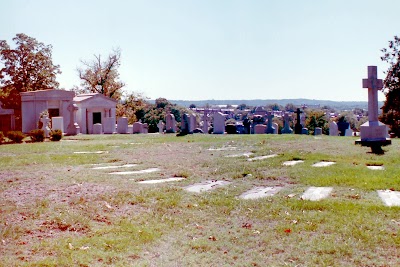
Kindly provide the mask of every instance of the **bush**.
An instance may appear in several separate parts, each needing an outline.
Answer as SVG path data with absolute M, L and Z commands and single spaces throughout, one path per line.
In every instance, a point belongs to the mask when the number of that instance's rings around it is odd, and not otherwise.
M 22 141 L 25 137 L 25 135 L 20 131 L 10 131 L 8 132 L 7 133 L 7 138 L 9 138 L 12 142 L 17 143 L 22 143 Z
M 34 142 L 43 142 L 45 139 L 45 134 L 44 130 L 39 129 L 35 129 L 35 130 L 30 131 L 29 135 L 33 143 Z
M 4 136 L 3 132 L 0 131 L 0 143 L 1 145 L 4 141 Z
M 53 141 L 60 141 L 62 137 L 62 131 L 58 129 L 54 130 L 53 129 L 50 133 L 50 140 Z

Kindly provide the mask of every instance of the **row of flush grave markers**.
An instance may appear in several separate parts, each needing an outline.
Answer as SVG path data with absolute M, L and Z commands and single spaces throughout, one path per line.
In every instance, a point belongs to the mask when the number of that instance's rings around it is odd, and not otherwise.
M 238 197 L 242 199 L 256 199 L 266 197 L 271 197 L 278 193 L 283 187 L 278 186 L 274 187 L 258 187 L 246 192 Z M 328 197 L 331 193 L 333 189 L 332 187 L 309 187 L 302 195 L 300 199 L 314 201 L 318 201 Z M 184 188 L 187 191 L 197 193 L 206 192 L 231 183 L 227 181 L 221 181 L 213 180 L 211 181 L 207 181 L 200 183 L 191 185 Z M 387 206 L 400 206 L 400 192 L 388 190 L 378 190 L 378 195 Z M 138 184 L 153 184 L 178 181 L 186 179 L 181 177 L 173 177 L 169 178 L 152 180 L 139 181 Z M 110 174 L 122 175 L 150 173 L 160 171 L 158 168 L 151 168 L 143 170 L 122 172 L 111 172 Z M 95 170 L 103 170 L 121 168 L 128 168 L 137 166 L 137 164 L 126 164 L 118 166 L 113 165 L 109 166 L 98 166 L 91 168 Z M 290 166 L 291 162 L 283 162 Z
M 251 158 L 248 158 L 247 161 L 253 161 L 262 160 L 275 157 L 279 156 L 276 154 L 271 154 L 271 155 L 260 156 Z M 313 166 L 311 167 L 327 167 L 336 164 L 335 162 L 323 161 L 311 165 Z M 291 161 L 286 161 L 281 164 L 284 166 L 293 166 L 297 164 L 305 162 L 302 160 L 293 160 Z M 146 173 L 150 170 L 150 173 L 153 168 L 151 169 L 147 170 L 143 170 L 144 172 L 137 171 L 112 173 L 113 174 L 135 174 Z M 228 155 L 225 157 L 249 157 L 253 153 L 249 152 L 248 152 L 241 154 Z M 75 152 L 73 153 L 80 154 L 99 154 L 108 153 L 105 151 L 99 151 L 87 152 L 81 151 L 83 152 Z M 384 166 L 367 166 L 368 169 L 375 170 L 384 170 Z M 128 163 L 128 165 L 121 166 L 123 167 L 126 166 L 130 167 Z

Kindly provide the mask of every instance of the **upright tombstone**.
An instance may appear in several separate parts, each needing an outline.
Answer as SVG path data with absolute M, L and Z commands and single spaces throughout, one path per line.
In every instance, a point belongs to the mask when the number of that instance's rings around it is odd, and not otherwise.
M 46 138 L 48 138 L 50 135 L 49 134 L 51 130 L 49 126 L 50 118 L 49 119 L 47 115 L 44 115 L 40 120 L 43 124 L 42 129 L 44 132 Z
M 267 113 L 267 117 L 268 121 L 267 122 L 267 126 L 266 133 L 269 134 L 274 134 L 275 132 L 275 127 L 273 126 L 273 122 L 272 120 L 274 116 L 272 113 L 273 112 L 268 111 Z
M 207 134 L 209 130 L 209 124 L 210 120 L 209 115 L 208 115 L 206 110 L 204 111 L 203 120 L 203 124 L 202 129 L 203 133 Z
M 119 119 L 118 117 L 117 124 L 117 133 L 122 134 L 127 134 L 128 132 L 128 121 L 127 117 L 120 117 Z
M 317 126 L 314 130 L 314 134 L 315 136 L 320 135 L 322 135 L 322 128 L 318 127 Z
M 164 127 L 165 125 L 163 121 L 161 119 L 157 125 L 158 129 L 159 129 L 159 133 L 162 134 L 164 131 Z
M 132 130 L 133 134 L 141 134 L 143 131 L 143 123 L 142 125 L 141 120 L 138 122 L 133 123 L 133 128 Z
M 189 115 L 189 132 L 191 135 L 196 128 L 196 119 L 197 119 L 195 114 L 193 113 Z
M 67 128 L 67 130 L 66 134 L 70 136 L 73 136 L 79 134 L 80 128 L 78 124 L 76 123 L 75 118 L 75 114 L 78 109 L 77 105 L 70 103 L 70 104 L 67 108 L 70 114 L 69 118 L 70 118 Z
M 175 116 L 173 114 L 169 113 L 166 116 L 166 133 L 175 133 L 176 131 L 176 123 Z
M 254 130 L 254 134 L 265 134 L 267 129 L 267 126 L 263 124 L 257 124 L 256 126 L 255 124 Z
M 102 124 L 101 123 L 97 123 L 93 125 L 93 134 L 103 134 Z
M 214 112 L 213 119 L 213 134 L 224 134 L 225 132 L 225 116 L 223 113 L 219 112 L 215 113 Z
M 297 120 L 295 126 L 295 134 L 302 134 L 303 125 L 301 124 L 301 120 L 300 116 L 302 112 L 303 113 L 300 109 L 301 108 L 297 108 L 297 111 L 295 112 L 297 116 L 296 118 Z
M 107 118 L 103 118 L 103 130 L 104 134 L 113 134 L 115 131 L 116 127 L 115 122 L 115 118 L 113 117 L 105 117 Z M 121 124 L 122 123 L 118 122 L 119 127 L 121 128 Z
M 363 80 L 363 88 L 368 88 L 368 122 L 364 123 L 360 128 L 360 135 L 361 139 L 358 140 L 354 143 L 366 146 L 371 147 L 372 152 L 380 154 L 383 153 L 381 146 L 391 145 L 391 140 L 387 138 L 388 129 L 386 125 L 378 121 L 378 98 L 377 91 L 383 89 L 383 83 L 381 79 L 377 79 L 377 66 L 368 66 L 368 78 Z
M 285 112 L 283 119 L 284 117 L 284 127 L 281 132 L 283 134 L 292 134 L 293 132 L 293 131 L 290 127 L 290 120 L 289 122 L 290 117 L 288 112 Z
M 336 122 L 332 121 L 329 124 L 329 135 L 332 136 L 337 136 L 339 135 L 338 126 Z
M 187 135 L 189 132 L 189 114 L 185 113 L 182 115 L 181 124 L 181 130 L 180 135 Z
M 63 117 L 52 117 L 52 120 L 51 118 L 52 125 L 51 129 L 54 130 L 60 130 L 63 134 L 64 132 L 64 126 Z
M 142 129 L 141 133 L 144 134 L 148 134 L 149 130 L 148 129 L 148 124 L 147 123 L 143 123 L 142 128 Z
M 274 121 L 272 124 L 274 128 L 274 133 L 272 134 L 278 134 L 279 132 L 279 127 L 278 123 L 274 123 Z
M 243 121 L 244 131 L 245 134 L 250 134 L 251 132 L 251 121 L 250 119 L 246 117 Z

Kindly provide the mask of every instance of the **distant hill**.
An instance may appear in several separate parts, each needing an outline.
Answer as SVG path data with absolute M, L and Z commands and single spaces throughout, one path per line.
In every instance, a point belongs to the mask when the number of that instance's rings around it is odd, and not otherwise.
M 305 105 L 312 106 L 320 105 L 320 107 L 327 106 L 339 110 L 351 110 L 355 108 L 368 109 L 368 101 L 338 101 L 322 100 L 300 99 L 255 99 L 253 100 L 199 100 L 195 101 L 187 100 L 169 100 L 171 103 L 186 107 L 188 107 L 192 104 L 196 105 L 196 107 L 201 107 L 207 105 L 236 105 L 245 104 L 252 107 L 259 106 L 264 106 L 276 103 L 280 105 L 284 106 L 289 103 L 299 106 Z M 383 106 L 383 102 L 379 102 L 379 107 Z

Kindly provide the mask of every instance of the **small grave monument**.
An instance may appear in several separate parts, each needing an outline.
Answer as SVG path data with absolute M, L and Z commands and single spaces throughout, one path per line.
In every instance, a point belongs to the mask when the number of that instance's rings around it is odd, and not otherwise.
M 66 134 L 72 136 L 79 134 L 80 130 L 78 123 L 76 123 L 75 118 L 75 114 L 78 109 L 77 105 L 76 105 L 71 102 L 68 106 L 67 109 L 69 112 L 70 113 L 69 123 L 67 127 L 67 131 Z
M 52 120 L 52 130 L 60 130 L 63 134 L 64 132 L 64 126 L 63 117 L 52 117 L 51 122 Z
M 105 117 L 107 118 L 103 118 L 103 130 L 104 134 L 113 134 L 115 131 L 116 126 L 115 123 L 115 118 L 113 117 Z M 118 125 L 120 126 L 120 131 L 121 129 L 121 125 L 119 121 Z
M 268 121 L 267 122 L 267 126 L 266 133 L 269 134 L 274 134 L 275 132 L 275 127 L 273 126 L 273 122 L 272 120 L 274 116 L 272 113 L 273 112 L 268 111 L 270 112 L 267 112 L 267 117 Z
M 368 122 L 364 123 L 360 128 L 360 135 L 361 139 L 358 140 L 354 143 L 364 146 L 371 147 L 372 152 L 378 154 L 383 154 L 382 146 L 391 145 L 391 140 L 387 138 L 388 129 L 386 125 L 378 121 L 378 98 L 377 91 L 383 89 L 383 83 L 381 79 L 377 79 L 377 66 L 368 66 L 368 78 L 363 80 L 363 88 L 368 88 Z
M 224 134 L 225 132 L 225 115 L 223 114 L 224 113 L 218 112 L 213 115 L 213 133 L 216 134 Z
M 336 122 L 332 121 L 329 124 L 329 135 L 332 136 L 337 136 L 339 135 L 338 126 Z
M 175 133 L 176 131 L 176 123 L 175 116 L 173 114 L 169 113 L 166 116 L 166 133 Z
M 133 123 L 133 128 L 132 130 L 133 134 L 141 134 L 143 131 L 143 123 L 142 125 L 141 120 L 138 122 Z
M 119 119 L 118 117 L 117 124 L 117 132 L 120 134 L 127 134 L 128 132 L 128 121 L 127 117 L 120 117 Z
M 263 124 L 258 124 L 254 126 L 254 134 L 265 134 L 267 129 L 267 126 Z
M 318 135 L 322 135 L 322 128 L 318 127 L 316 127 L 314 131 L 314 135 L 317 136 Z
M 44 115 L 40 120 L 43 124 L 42 129 L 44 132 L 46 138 L 49 138 L 49 134 L 51 130 L 49 126 L 50 118 L 49 119 L 47 115 Z
M 297 120 L 295 126 L 295 134 L 302 134 L 303 125 L 302 125 L 300 121 L 301 121 L 300 117 L 301 113 L 304 113 L 299 109 L 301 108 L 297 108 L 297 111 L 295 112 L 297 116 L 296 118 Z
M 164 127 L 165 125 L 163 121 L 161 119 L 157 125 L 158 129 L 159 129 L 159 133 L 162 134 L 164 131 Z
M 281 134 L 292 134 L 293 132 L 293 131 L 290 127 L 290 120 L 289 122 L 290 117 L 288 112 L 285 112 L 283 119 L 284 117 L 284 127 L 281 132 L 283 133 Z

